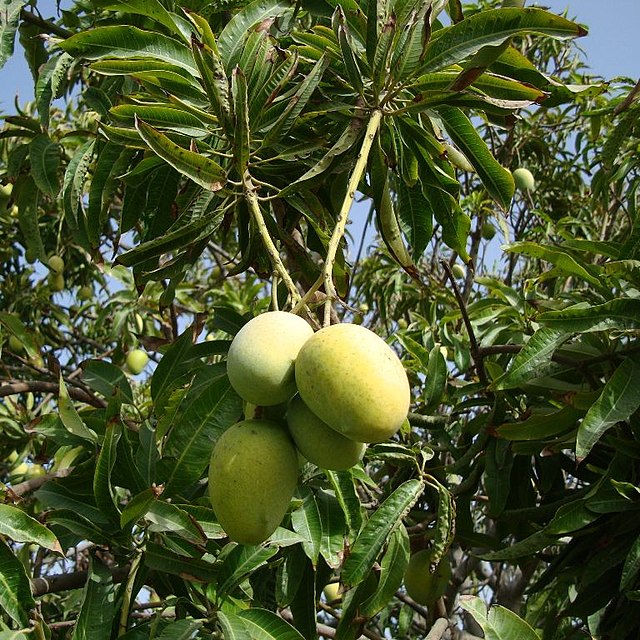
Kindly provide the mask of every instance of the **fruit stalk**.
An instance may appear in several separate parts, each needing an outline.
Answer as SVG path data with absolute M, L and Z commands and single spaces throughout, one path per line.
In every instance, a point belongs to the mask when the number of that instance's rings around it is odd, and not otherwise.
M 243 181 L 244 195 L 250 212 L 253 218 L 276 273 L 282 280 L 285 284 L 291 298 L 292 305 L 295 305 L 300 299 L 300 295 L 294 282 L 289 274 L 271 237 L 268 230 L 262 213 L 251 177 L 247 170 L 243 177 Z
M 370 151 L 382 119 L 382 112 L 377 109 L 371 112 L 360 151 L 355 165 L 348 182 L 347 189 L 328 247 L 327 254 L 321 278 L 323 282 L 327 297 L 325 301 L 323 326 L 328 326 L 330 322 L 331 307 L 337 296 L 333 280 L 333 270 L 339 244 L 344 235 L 349 213 L 360 181 L 366 168 Z

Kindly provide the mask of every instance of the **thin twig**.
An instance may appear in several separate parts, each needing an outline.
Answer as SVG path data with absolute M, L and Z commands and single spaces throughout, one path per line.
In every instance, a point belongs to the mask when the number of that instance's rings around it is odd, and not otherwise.
M 0 397 L 21 393 L 32 392 L 48 392 L 57 395 L 59 388 L 58 383 L 35 380 L 33 381 L 12 381 L 5 385 L 0 386 Z M 78 388 L 68 387 L 69 396 L 75 400 L 86 403 L 98 408 L 103 408 L 107 406 L 107 402 Z
M 614 110 L 614 114 L 617 115 L 629 108 L 640 91 L 640 78 L 632 89 L 623 102 L 617 105 Z
M 466 307 L 463 297 L 458 287 L 450 266 L 445 260 L 441 260 L 440 263 L 444 269 L 450 282 L 462 316 L 469 337 L 471 354 L 479 378 L 483 385 L 488 385 L 488 379 L 484 368 L 483 357 L 478 345 L 473 328 Z
M 45 32 L 51 34 L 59 36 L 65 39 L 73 35 L 73 32 L 67 30 L 62 27 L 33 13 L 28 11 L 23 8 L 20 13 L 20 17 L 22 21 L 37 26 Z

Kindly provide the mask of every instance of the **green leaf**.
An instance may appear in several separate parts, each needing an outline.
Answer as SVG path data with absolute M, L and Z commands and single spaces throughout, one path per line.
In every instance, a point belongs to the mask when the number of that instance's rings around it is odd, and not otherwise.
M 612 331 L 616 330 L 623 331 L 636 329 L 640 327 L 640 300 L 633 298 L 617 298 L 599 305 L 591 305 L 585 302 L 577 304 L 562 310 L 545 312 L 538 315 L 537 320 L 548 327 L 569 332 L 583 333 L 595 331 Z
M 111 476 L 116 461 L 118 441 L 122 435 L 122 423 L 118 422 L 109 422 L 106 426 L 105 435 L 97 458 L 93 486 L 96 503 L 105 516 L 119 523 L 120 517 L 120 512 L 117 505 L 115 490 L 112 484 Z
M 632 359 L 626 359 L 617 369 L 605 385 L 600 396 L 589 409 L 578 429 L 576 447 L 576 458 L 581 459 L 587 456 L 595 444 L 608 429 L 617 423 L 627 420 L 640 406 L 640 388 L 638 384 L 640 373 L 640 364 Z
M 630 548 L 624 563 L 620 583 L 620 590 L 624 591 L 632 588 L 638 575 L 640 574 L 640 536 L 638 536 L 633 543 Z
M 440 345 L 435 345 L 429 353 L 424 393 L 425 407 L 425 411 L 433 411 L 440 403 L 445 393 L 448 376 L 448 371 L 446 361 L 440 350 Z
M 431 561 L 434 564 L 438 564 L 445 556 L 453 540 L 455 528 L 456 509 L 453 496 L 448 489 L 434 478 L 430 477 L 427 481 L 430 486 L 436 489 L 438 496 L 437 519 L 433 539 Z
M 454 197 L 442 189 L 424 186 L 423 191 L 430 204 L 435 218 L 442 227 L 442 237 L 447 246 L 456 251 L 465 263 L 470 259 L 466 249 L 467 239 L 469 234 L 471 223 L 469 216 L 465 214 Z
M 27 329 L 21 319 L 16 314 L 0 311 L 0 326 L 4 327 L 21 341 L 24 346 L 26 351 L 30 358 L 39 358 L 40 352 L 32 332 Z
M 236 545 L 225 558 L 220 571 L 220 575 L 218 581 L 217 593 L 219 597 L 229 594 L 248 576 L 254 571 L 259 568 L 266 565 L 268 560 L 278 553 L 278 549 L 275 545 L 271 547 L 257 546 Z
M 209 134 L 202 120 L 192 113 L 188 112 L 181 108 L 167 105 L 153 105 L 124 104 L 111 107 L 110 114 L 116 119 L 133 124 L 136 116 L 152 126 L 171 130 L 192 137 L 203 137 Z
M 56 536 L 48 529 L 39 522 L 20 509 L 10 505 L 0 504 L 0 534 L 7 536 L 16 542 L 28 542 L 37 544 L 44 548 L 60 553 L 63 553 Z
M 401 484 L 392 494 L 387 497 L 370 518 L 352 546 L 350 553 L 343 567 L 341 578 L 344 584 L 348 586 L 354 586 L 361 582 L 369 573 L 388 537 L 395 528 L 401 525 L 402 519 L 424 491 L 424 484 L 421 480 L 412 479 Z
M 197 632 L 203 624 L 202 620 L 181 619 L 168 624 L 157 637 L 157 640 L 192 640 Z
M 203 155 L 183 148 L 173 142 L 166 136 L 136 117 L 136 128 L 144 141 L 155 153 L 178 171 L 209 191 L 217 191 L 223 188 L 226 179 L 224 171 L 220 165 Z
M 356 489 L 354 478 L 350 470 L 338 471 L 325 470 L 325 473 L 330 482 L 339 503 L 343 510 L 346 520 L 347 525 L 353 537 L 358 533 L 362 525 L 363 518 L 362 513 L 362 509 Z
M 504 8 L 482 11 L 469 17 L 458 23 L 435 32 L 426 50 L 421 71 L 424 72 L 441 70 L 466 58 L 477 53 L 482 47 L 499 45 L 515 35 L 531 33 L 563 39 L 582 36 L 587 33 L 582 27 L 564 18 L 536 8 L 522 9 Z
M 218 39 L 218 48 L 228 76 L 236 64 L 245 40 L 247 32 L 257 25 L 285 15 L 293 10 L 293 6 L 285 0 L 255 0 L 241 9 L 227 22 Z
M 587 267 L 577 262 L 575 258 L 568 252 L 559 247 L 553 247 L 540 245 L 532 242 L 519 242 L 503 247 L 504 251 L 519 253 L 546 261 L 556 266 L 564 272 L 575 276 L 588 282 L 597 288 L 601 288 L 601 281 L 595 268 L 592 264 L 587 270 Z
M 163 452 L 168 473 L 165 482 L 165 495 L 172 496 L 199 479 L 206 468 L 215 442 L 224 431 L 238 420 L 242 410 L 242 402 L 231 386 L 226 376 L 205 369 L 197 374 L 186 395 L 182 400 L 172 428 L 167 437 Z
M 120 393 L 126 402 L 133 403 L 133 393 L 129 382 L 123 370 L 119 367 L 108 362 L 100 360 L 89 360 L 82 363 L 82 379 L 91 389 L 103 395 L 105 398 L 109 398 Z
M 81 515 L 81 511 L 87 512 L 85 505 L 77 505 L 75 510 L 65 508 L 57 509 L 47 512 L 46 519 L 48 523 L 62 527 L 76 536 L 78 541 L 87 540 L 100 545 L 109 546 L 111 543 L 111 532 L 102 530 L 91 520 Z M 37 494 L 39 499 L 43 499 L 51 505 L 63 503 L 57 495 L 58 501 L 55 496 L 50 500 L 47 499 L 52 498 L 51 483 L 46 483 L 49 485 L 46 490 L 40 489 Z
M 67 166 L 64 177 L 61 196 L 64 208 L 65 220 L 72 230 L 76 239 L 84 246 L 89 244 L 86 239 L 84 223 L 80 225 L 78 214 L 84 191 L 85 179 L 92 161 L 95 144 L 94 139 L 84 143 L 77 148 Z
M 174 34 L 181 36 L 187 41 L 190 37 L 192 30 L 191 25 L 183 18 L 176 14 L 169 11 L 157 0 L 119 0 L 118 2 L 104 6 L 103 8 L 113 11 L 141 15 L 151 18 L 165 27 Z
M 14 52 L 15 34 L 19 24 L 20 13 L 23 7 L 27 3 L 23 0 L 4 0 L 2 4 L 2 19 L 0 22 L 0 69 L 3 68 L 8 59 L 12 56 Z
M 414 261 L 418 261 L 423 254 L 432 236 L 433 230 L 433 213 L 429 200 L 425 198 L 420 185 L 408 186 L 404 181 L 400 180 L 396 184 L 398 217 L 403 230 L 408 239 L 411 249 L 411 254 Z
M 485 640 L 539 640 L 539 636 L 529 624 L 510 610 L 498 605 L 492 605 L 488 612 L 486 602 L 477 596 L 463 596 L 460 600 L 460 606 L 466 611 L 470 613 L 483 630 Z
M 401 523 L 390 535 L 386 549 L 380 561 L 380 571 L 378 584 L 375 591 L 359 608 L 360 615 L 368 618 L 372 617 L 382 610 L 391 600 L 402 583 L 405 571 L 408 564 L 410 552 L 409 537 L 405 527 Z
M 508 371 L 493 382 L 490 386 L 493 390 L 503 390 L 517 387 L 533 378 L 543 375 L 542 365 L 546 365 L 544 371 L 551 363 L 551 357 L 557 347 L 570 337 L 566 332 L 548 328 L 541 328 L 533 335 L 514 358 Z
M 94 557 L 90 557 L 89 574 L 84 588 L 81 607 L 71 640 L 103 640 L 105 636 L 105 631 L 111 628 L 116 612 L 116 590 L 110 570 Z
M 207 583 L 216 582 L 219 571 L 218 567 L 207 561 L 197 558 L 180 555 L 159 544 L 153 543 L 147 543 L 144 553 L 144 563 L 148 568 L 161 572 L 179 576 L 183 579 L 192 582 Z
M 62 375 L 60 375 L 58 404 L 59 414 L 62 421 L 67 430 L 74 435 L 95 444 L 97 443 L 97 436 L 95 432 L 86 426 L 82 419 L 76 410 L 70 398 L 63 379 Z
M 499 164 L 467 116 L 458 107 L 440 106 L 435 109 L 443 121 L 446 130 L 454 143 L 463 153 L 474 167 L 488 192 L 504 211 L 508 210 L 515 188 L 514 181 L 510 171 Z
M 251 640 L 304 640 L 303 636 L 293 627 L 276 614 L 268 610 L 257 608 L 251 608 L 240 613 L 239 616 L 247 630 Z
M 16 203 L 19 210 L 18 219 L 19 225 L 26 243 L 27 250 L 43 262 L 46 260 L 46 255 L 40 232 L 40 226 L 38 216 L 38 211 L 39 191 L 32 176 L 30 175 L 25 177 L 24 182 L 21 182 L 21 186 Z
M 533 414 L 525 420 L 519 422 L 501 424 L 496 430 L 499 436 L 507 440 L 518 441 L 528 441 L 543 440 L 561 434 L 576 426 L 578 420 L 584 415 L 584 411 L 566 404 L 562 409 L 541 414 Z
M 181 537 L 196 544 L 206 544 L 207 538 L 204 532 L 195 519 L 188 513 L 174 504 L 159 500 L 151 501 L 148 509 L 145 514 L 145 519 L 152 523 L 148 530 L 153 531 L 167 531 L 174 532 Z
M 117 26 L 102 26 L 80 32 L 58 43 L 61 48 L 75 57 L 91 60 L 99 60 L 105 58 L 133 59 L 138 58 L 150 58 L 173 64 L 187 70 L 195 76 L 198 71 L 189 49 L 176 40 L 156 32 L 142 30 L 136 27 L 125 25 Z
M 563 535 L 574 532 L 586 526 L 599 518 L 599 514 L 594 513 L 588 509 L 583 500 L 576 500 L 560 507 L 550 522 L 544 527 L 544 533 L 551 535 Z
M 316 500 L 320 514 L 322 525 L 322 537 L 320 547 L 320 553 L 329 566 L 333 568 L 337 568 L 342 564 L 344 549 L 344 544 L 346 525 L 344 513 L 336 497 L 331 493 L 321 490 L 316 493 Z
M 544 549 L 557 541 L 557 536 L 550 535 L 543 531 L 539 531 L 523 539 L 516 542 L 505 548 L 481 555 L 482 558 L 489 561 L 513 561 L 523 557 L 530 556 Z
M 23 565 L 4 541 L 0 540 L 0 609 L 8 615 L 19 625 L 23 628 L 29 627 L 30 612 L 36 605 L 31 592 L 30 584 Z
M 250 154 L 250 139 L 251 135 L 249 126 L 248 93 L 246 77 L 240 68 L 236 67 L 233 71 L 231 79 L 231 86 L 235 119 L 235 125 L 233 139 L 233 154 L 237 175 L 244 176 L 248 166 Z
M 224 640 L 252 640 L 246 627 L 238 615 L 221 610 L 216 613 L 222 627 L 224 635 Z
M 35 137 L 31 142 L 29 146 L 29 153 L 31 169 L 31 175 L 36 184 L 41 191 L 51 196 L 56 196 L 60 190 L 60 186 L 58 178 L 58 172 L 60 164 L 60 146 L 49 138 L 47 134 L 42 134 Z
M 317 564 L 322 536 L 322 525 L 318 508 L 313 492 L 307 487 L 302 486 L 299 490 L 303 498 L 301 506 L 291 513 L 291 523 L 295 532 L 304 538 L 302 545 L 305 553 L 315 567 Z

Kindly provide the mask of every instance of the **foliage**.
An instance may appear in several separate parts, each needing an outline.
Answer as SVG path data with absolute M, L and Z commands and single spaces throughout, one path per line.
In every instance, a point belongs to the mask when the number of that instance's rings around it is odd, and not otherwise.
M 359 638 L 418 638 L 429 632 L 568 639 L 583 636 L 635 638 L 640 627 L 639 427 L 640 229 L 637 207 L 639 129 L 637 91 L 626 79 L 609 84 L 587 76 L 570 42 L 586 29 L 540 9 L 497 8 L 489 1 L 463 7 L 457 0 L 361 2 L 259 0 L 218 3 L 135 0 L 73 4 L 48 21 L 20 0 L 9 0 L 0 32 L 0 61 L 11 57 L 17 33 L 34 78 L 36 100 L 5 116 L 1 139 L 1 382 L 0 636 L 50 638 Z M 401 355 L 412 385 L 412 407 L 406 427 L 391 440 L 368 447 L 363 462 L 344 472 L 305 465 L 286 517 L 271 538 L 257 547 L 229 543 L 207 498 L 207 466 L 213 444 L 246 410 L 226 379 L 225 358 L 232 337 L 249 318 L 271 307 L 293 309 L 316 326 L 341 320 L 362 323 L 387 339 Z M 444 597 L 427 610 L 410 600 L 401 583 L 410 553 L 426 548 L 454 570 Z M 521 165 L 536 175 L 536 190 L 515 194 L 511 171 Z M 152 359 L 139 378 L 126 371 L 126 355 L 141 347 Z M 64 291 L 57 291 L 47 261 L 53 254 L 64 257 Z M 342 585 L 340 603 L 327 603 L 322 589 L 332 579 Z M 487 221 L 500 229 L 493 240 L 482 235 Z M 450 268 L 463 261 L 466 278 L 456 280 Z

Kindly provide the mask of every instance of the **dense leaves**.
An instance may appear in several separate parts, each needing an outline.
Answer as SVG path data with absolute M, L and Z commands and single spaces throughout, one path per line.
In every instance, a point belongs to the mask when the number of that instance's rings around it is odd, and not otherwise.
M 7 0 L 0 30 L 0 64 L 10 60 L 18 34 L 35 81 L 36 100 L 5 116 L 0 139 L 0 350 L 0 581 L 1 637 L 175 639 L 413 638 L 482 630 L 486 638 L 636 638 L 640 622 L 638 326 L 640 322 L 639 110 L 628 82 L 607 83 L 586 75 L 572 42 L 585 28 L 541 9 L 439 1 L 291 2 L 264 0 L 213 3 L 128 0 L 64 6 L 51 21 Z M 245 416 L 281 420 L 284 409 L 247 407 L 231 387 L 224 367 L 231 339 L 250 317 L 270 308 L 294 309 L 315 327 L 342 320 L 363 324 L 388 340 L 408 371 L 412 397 L 409 418 L 394 438 L 368 447 L 362 462 L 346 471 L 325 471 L 301 460 L 297 490 L 277 531 L 258 546 L 230 542 L 207 498 L 207 466 L 220 434 Z M 402 583 L 409 556 L 426 548 L 435 563 L 452 565 L 445 596 L 425 609 L 408 598 Z M 126 354 L 140 347 L 152 357 L 140 375 L 126 368 Z M 522 165 L 535 174 L 535 190 L 516 191 L 512 171 Z M 53 254 L 64 257 L 62 274 L 51 267 Z

